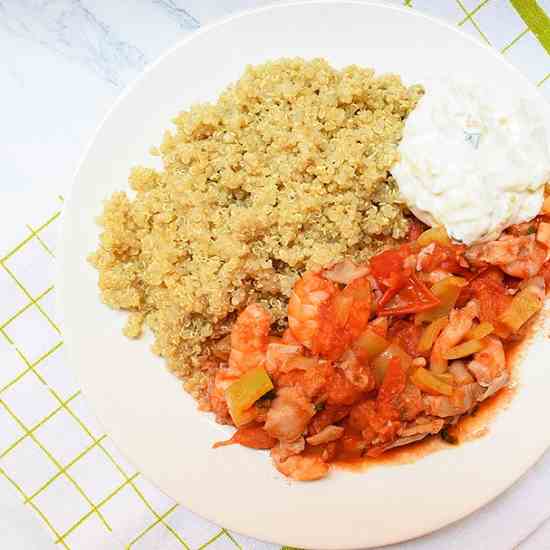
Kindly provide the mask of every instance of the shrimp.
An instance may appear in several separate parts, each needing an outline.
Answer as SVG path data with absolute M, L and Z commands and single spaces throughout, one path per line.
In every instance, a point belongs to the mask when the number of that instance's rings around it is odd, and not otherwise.
M 418 254 L 416 258 L 416 271 L 422 271 L 426 265 L 430 260 L 436 248 L 436 244 L 437 243 L 433 242 L 428 245 L 422 248 Z
M 306 429 L 309 422 L 315 413 L 315 409 L 313 405 L 306 397 L 300 388 L 292 387 L 284 387 L 279 389 L 277 396 L 274 400 L 268 412 L 264 428 L 269 435 L 283 442 L 291 442 L 299 438 Z
M 406 445 L 423 439 L 429 435 L 437 434 L 443 428 L 445 421 L 438 418 L 419 417 L 409 426 L 401 428 L 398 433 L 399 437 L 394 441 L 382 447 L 381 451 L 386 451 L 393 448 Z
M 241 373 L 241 374 L 250 369 L 265 363 L 265 355 L 269 341 L 269 332 L 272 321 L 271 315 L 259 304 L 250 304 L 239 316 L 236 321 L 231 333 L 231 350 L 229 358 L 229 369 Z
M 257 425 L 248 426 L 240 427 L 229 440 L 217 442 L 213 445 L 213 448 L 235 444 L 239 444 L 250 448 L 259 449 L 272 449 L 278 441 L 276 439 L 268 435 L 262 427 Z
M 380 448 L 373 452 L 376 449 L 370 450 L 370 456 L 375 457 L 384 452 L 391 449 L 402 446 L 408 445 L 415 442 L 419 441 L 427 437 L 428 433 L 420 433 L 415 435 L 404 437 L 400 437 L 391 443 Z
M 335 359 L 352 343 L 353 343 L 366 328 L 371 314 L 372 294 L 370 282 L 367 277 L 362 277 L 351 282 L 337 295 L 332 298 L 331 303 L 330 314 L 336 322 L 336 331 L 341 332 L 340 341 L 344 344 L 344 348 L 336 355 L 332 354 L 330 358 Z
M 269 331 L 272 319 L 270 314 L 259 304 L 251 304 L 241 312 L 235 323 L 231 335 L 231 346 L 228 365 L 217 370 L 214 379 L 214 386 L 211 393 L 210 400 L 213 405 L 220 406 L 219 401 L 225 402 L 225 392 L 227 388 L 241 377 L 243 373 L 257 366 L 264 365 L 266 360 L 266 353 L 269 341 Z
M 412 384 L 407 384 L 405 372 L 401 368 L 398 363 L 392 363 L 388 368 L 389 375 L 384 380 L 385 388 L 381 395 L 379 394 L 376 400 L 368 399 L 354 405 L 349 416 L 348 427 L 352 432 L 360 432 L 365 443 L 372 446 L 367 453 L 370 456 L 376 456 L 382 453 L 396 439 L 399 432 L 403 427 L 403 421 L 410 421 L 417 417 L 423 410 L 423 405 L 420 391 Z
M 440 269 L 432 271 L 428 273 L 422 273 L 421 279 L 427 283 L 434 284 L 442 280 L 447 278 L 451 275 L 450 273 Z
M 407 384 L 402 392 L 394 398 L 393 405 L 398 412 L 400 420 L 406 421 L 410 421 L 417 417 L 424 409 L 422 399 L 422 395 L 418 387 L 408 381 Z
M 508 370 L 504 370 L 492 381 L 486 389 L 484 393 L 478 398 L 478 401 L 483 401 L 497 392 L 502 388 L 507 385 L 510 379 L 510 375 Z
M 321 323 L 319 332 L 312 350 L 317 354 L 332 360 L 336 360 L 342 355 L 352 342 L 354 342 L 367 327 L 371 311 L 372 295 L 369 280 L 365 277 L 353 281 L 331 298 L 327 304 L 322 306 L 320 310 Z
M 327 403 L 334 406 L 343 405 L 352 405 L 360 399 L 362 395 L 360 388 L 351 382 L 349 380 L 344 371 L 340 368 L 335 368 L 333 376 L 332 376 L 327 388 Z
M 449 275 L 460 271 L 464 262 L 462 258 L 465 248 L 463 245 L 444 245 L 433 242 L 422 248 L 414 258 L 415 262 L 414 266 L 416 271 L 428 273 L 438 270 L 446 271 Z
M 519 256 L 521 249 L 527 246 L 530 242 L 536 240 L 531 236 L 511 237 L 508 235 L 503 235 L 497 240 L 471 246 L 465 253 L 467 260 L 472 264 L 476 266 L 482 265 L 486 263 L 499 266 L 505 265 Z
M 317 434 L 330 425 L 340 421 L 350 414 L 350 406 L 333 406 L 327 405 L 322 411 L 318 412 L 312 420 L 308 427 L 308 432 L 311 436 Z
M 273 376 L 284 370 L 290 359 L 299 355 L 302 349 L 301 345 L 294 345 L 275 342 L 270 342 L 267 347 L 265 365 L 268 372 L 271 376 Z
M 468 363 L 467 367 L 475 377 L 478 383 L 482 386 L 487 387 L 502 371 L 506 369 L 506 359 L 502 343 L 500 339 L 488 335 L 484 340 L 484 348 L 475 354 L 473 360 Z
M 352 261 L 347 259 L 331 265 L 324 269 L 322 273 L 324 278 L 340 284 L 348 284 L 357 279 L 369 274 L 370 270 L 368 264 L 361 264 L 357 265 Z
M 411 423 L 399 430 L 398 435 L 401 437 L 409 437 L 422 434 L 425 435 L 438 433 L 444 427 L 444 421 L 440 418 L 422 416 L 417 418 Z
M 286 476 L 299 481 L 307 481 L 319 479 L 327 475 L 330 467 L 320 456 L 311 456 L 302 454 L 305 448 L 305 441 L 303 437 L 300 437 L 292 442 L 284 442 L 282 441 L 271 449 L 271 456 L 275 466 L 279 472 Z
M 509 294 L 504 282 L 504 274 L 496 266 L 488 269 L 472 280 L 466 290 L 466 294 L 474 298 L 478 301 L 480 312 L 479 319 L 497 325 L 501 315 L 509 306 L 513 297 Z
M 546 294 L 546 284 L 545 280 L 543 276 L 536 276 L 529 279 L 522 284 L 522 288 L 526 288 L 533 294 L 542 302 L 544 301 Z
M 486 390 L 479 400 L 483 400 L 492 395 L 509 382 L 509 373 L 506 367 L 506 359 L 504 349 L 501 340 L 492 336 L 489 336 L 484 339 L 484 348 L 475 354 L 473 360 L 466 366 L 475 377 L 478 383 Z
M 372 419 L 376 414 L 376 402 L 372 399 L 366 399 L 357 403 L 351 408 L 347 422 L 349 428 L 354 432 L 360 432 L 370 427 Z
M 373 390 L 377 384 L 372 369 L 366 365 L 362 364 L 358 359 L 356 355 L 352 350 L 348 350 L 344 355 L 339 365 L 339 367 L 344 373 L 347 379 L 354 385 L 363 391 L 367 392 Z
M 459 310 L 455 309 L 451 311 L 449 322 L 435 342 L 432 351 L 430 359 L 430 369 L 436 373 L 444 373 L 447 369 L 448 361 L 444 356 L 445 352 L 460 342 L 472 327 L 474 319 L 479 316 L 479 306 L 476 300 L 470 300 L 464 308 Z
M 297 345 L 301 347 L 302 347 L 300 343 L 294 336 L 289 328 L 287 328 L 283 333 L 281 338 L 281 342 L 284 344 L 291 345 Z
M 220 399 L 225 400 L 225 392 L 229 386 L 239 379 L 240 375 L 238 372 L 235 372 L 225 366 L 224 368 L 219 368 L 215 375 L 213 394 Z
M 284 475 L 298 481 L 311 481 L 323 478 L 328 474 L 330 467 L 320 456 L 312 455 L 293 455 L 281 461 L 274 448 L 271 453 L 275 467 Z
M 454 360 L 449 366 L 448 370 L 453 376 L 455 384 L 459 386 L 475 382 L 474 378 L 466 367 L 464 361 Z
M 372 294 L 369 280 L 366 276 L 352 280 L 342 291 L 332 282 L 313 272 L 307 272 L 295 285 L 290 298 L 288 309 L 289 328 L 296 339 L 315 354 L 334 360 L 341 356 L 345 350 L 363 331 L 367 326 L 371 311 Z
M 278 461 L 283 461 L 291 456 L 301 454 L 305 449 L 305 441 L 304 437 L 300 437 L 292 442 L 280 442 L 272 448 L 272 456 L 276 457 Z
M 338 439 L 343 435 L 344 429 L 343 427 L 333 425 L 329 425 L 322 430 L 318 433 L 314 435 L 307 438 L 307 443 L 314 446 L 323 444 L 328 443 L 334 441 Z
M 456 387 L 451 396 L 438 396 L 424 395 L 423 400 L 426 414 L 439 417 L 450 417 L 464 414 L 473 408 L 483 394 L 483 388 L 475 382 Z
M 301 344 L 309 349 L 314 348 L 314 343 L 320 329 L 320 308 L 324 304 L 338 291 L 337 286 L 333 283 L 312 272 L 306 272 L 295 284 L 291 294 L 288 306 L 288 317 L 289 327 L 293 335 Z
M 547 253 L 546 247 L 537 242 L 535 234 L 523 236 L 513 237 L 505 235 L 496 241 L 475 245 L 469 248 L 465 255 L 467 260 L 474 265 L 490 264 L 499 266 L 503 271 L 509 275 L 523 279 L 535 276 L 541 269 L 546 259 Z
M 547 253 L 547 249 L 539 243 L 532 241 L 528 249 L 522 251 L 517 259 L 501 267 L 504 272 L 511 276 L 524 279 L 535 276 L 541 269 L 546 260 Z
M 275 379 L 276 386 L 280 388 L 287 387 L 294 387 L 299 389 L 305 397 L 312 401 L 324 400 L 324 396 L 330 388 L 334 374 L 334 367 L 329 363 L 323 360 L 319 361 L 315 358 L 298 356 L 287 363 L 287 369 L 293 369 L 278 374 Z

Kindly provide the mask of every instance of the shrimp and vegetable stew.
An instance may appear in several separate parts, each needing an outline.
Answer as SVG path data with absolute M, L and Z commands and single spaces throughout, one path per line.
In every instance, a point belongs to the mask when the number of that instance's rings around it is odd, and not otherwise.
M 153 155 L 160 157 L 162 169 L 136 167 L 128 178 L 134 195 L 117 192 L 105 203 L 99 247 L 89 258 L 99 274 L 98 285 L 105 304 L 129 312 L 124 334 L 137 339 L 146 326 L 154 335 L 153 353 L 159 354 L 203 410 L 214 414 L 218 422 L 238 428 L 230 439 L 214 446 L 238 444 L 269 451 L 277 470 L 298 481 L 325 477 L 335 462 L 380 455 L 386 451 L 437 434 L 450 441 L 449 430 L 485 400 L 507 385 L 510 379 L 509 348 L 522 339 L 541 307 L 550 281 L 550 196 L 550 152 L 542 118 L 515 97 L 494 106 L 495 90 L 484 91 L 464 82 L 405 86 L 398 75 L 380 75 L 354 64 L 338 70 L 322 59 L 280 59 L 251 67 L 213 103 L 196 105 L 180 113 Z
M 209 358 L 209 404 L 218 421 L 238 427 L 232 438 L 215 446 L 238 444 L 257 449 L 269 449 L 275 467 L 284 475 L 299 481 L 314 480 L 327 476 L 334 461 L 362 457 L 376 457 L 390 449 L 417 441 L 434 434 L 447 435 L 447 429 L 509 383 L 510 373 L 506 348 L 524 337 L 529 323 L 541 309 L 550 280 L 550 212 L 545 212 L 529 223 L 511 227 L 497 240 L 468 247 L 451 241 L 442 226 L 421 231 L 421 224 L 412 225 L 409 241 L 373 256 L 368 262 L 360 263 L 345 260 L 317 271 L 306 271 L 294 285 L 288 305 L 288 328 L 281 334 L 272 329 L 273 318 L 261 304 L 251 303 L 240 313 L 229 336 L 220 341 L 216 355 Z

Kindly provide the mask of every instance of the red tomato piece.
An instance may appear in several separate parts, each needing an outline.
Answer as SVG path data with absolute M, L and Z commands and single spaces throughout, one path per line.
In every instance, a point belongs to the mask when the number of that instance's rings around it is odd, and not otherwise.
M 480 320 L 490 322 L 495 324 L 500 316 L 511 302 L 512 297 L 506 293 L 507 288 L 504 282 L 504 274 L 497 268 L 489 268 L 472 280 L 466 288 L 464 293 L 465 297 L 460 297 L 462 303 L 465 299 L 476 298 L 480 306 Z
M 460 256 L 464 253 L 465 249 L 464 245 L 459 245 L 445 246 L 438 243 L 434 243 L 434 249 L 432 253 L 425 257 L 422 263 L 422 272 L 429 273 L 435 270 L 440 269 L 449 273 L 457 274 L 463 272 L 464 268 L 460 265 L 459 260 Z
M 439 304 L 440 300 L 413 274 L 411 274 L 406 285 L 399 289 L 388 289 L 379 302 L 377 312 L 379 316 L 400 315 L 404 315 L 418 312 L 433 308 Z
M 401 360 L 398 356 L 391 359 L 391 360 L 379 390 L 377 400 L 377 405 L 379 410 L 386 409 L 398 395 L 402 393 L 407 383 L 407 375 L 401 365 Z M 390 418 L 394 415 L 392 414 Z
M 370 262 L 371 272 L 378 282 L 387 287 L 395 287 L 405 284 L 411 269 L 405 270 L 404 263 L 405 259 L 412 254 L 410 245 L 406 244 L 394 249 L 385 251 L 371 258 Z
M 349 381 L 341 369 L 336 368 L 331 381 L 328 387 L 327 402 L 330 405 L 351 405 L 360 399 L 362 393 L 360 389 Z
M 417 349 L 422 332 L 422 327 L 411 322 L 400 319 L 393 323 L 389 329 L 387 338 L 396 344 L 414 358 L 419 355 Z

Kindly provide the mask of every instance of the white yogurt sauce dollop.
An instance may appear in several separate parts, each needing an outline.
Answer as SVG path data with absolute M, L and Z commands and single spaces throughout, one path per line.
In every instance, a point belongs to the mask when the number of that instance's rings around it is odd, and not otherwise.
M 538 214 L 542 205 L 545 182 L 550 181 L 550 131 L 542 113 L 538 112 L 532 102 L 517 98 L 500 89 L 490 89 L 468 81 L 451 78 L 426 85 L 426 93 L 406 120 L 403 137 L 399 147 L 400 161 L 391 169 L 402 196 L 416 216 L 430 225 L 444 225 L 450 237 L 466 244 L 494 239 L 508 226 L 530 220 Z

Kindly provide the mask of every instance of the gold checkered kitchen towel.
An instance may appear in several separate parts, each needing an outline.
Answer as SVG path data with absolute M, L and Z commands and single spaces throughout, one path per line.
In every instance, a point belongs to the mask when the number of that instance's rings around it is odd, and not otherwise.
M 53 268 L 55 260 L 55 236 L 63 204 L 62 198 L 52 196 L 35 207 L 34 211 L 24 210 L 16 217 L 21 221 L 10 228 L 9 238 L 0 235 L 0 489 L 11 491 L 14 500 L 21 500 L 29 513 L 37 516 L 57 547 L 78 550 L 133 548 L 152 549 L 275 549 L 279 547 L 251 540 L 205 521 L 161 493 L 119 455 L 90 412 L 69 368 L 62 360 L 63 336 L 57 323 L 54 302 Z M 449 20 L 480 40 L 493 46 L 516 65 L 550 97 L 549 73 L 550 25 L 543 8 L 550 9 L 546 0 L 404 0 L 405 5 Z M 459 533 L 464 548 L 472 548 L 477 531 L 458 525 L 447 536 Z M 412 545 L 416 548 L 450 547 L 439 533 L 437 542 L 429 539 Z

